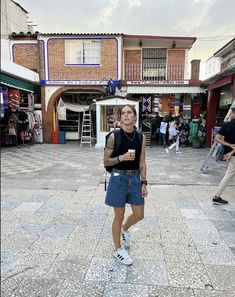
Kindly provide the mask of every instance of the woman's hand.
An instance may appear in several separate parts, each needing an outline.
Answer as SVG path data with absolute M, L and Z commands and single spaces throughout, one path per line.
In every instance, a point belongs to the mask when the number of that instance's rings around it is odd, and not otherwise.
M 233 154 L 231 151 L 229 154 L 228 152 L 225 156 L 224 154 L 224 160 L 230 160 L 230 159 Z
M 126 152 L 125 154 L 119 156 L 119 160 L 122 162 L 123 161 L 134 161 L 135 157 L 135 153 Z
M 143 196 L 144 198 L 147 197 L 148 194 L 147 187 L 145 184 L 142 184 L 141 189 L 142 198 Z

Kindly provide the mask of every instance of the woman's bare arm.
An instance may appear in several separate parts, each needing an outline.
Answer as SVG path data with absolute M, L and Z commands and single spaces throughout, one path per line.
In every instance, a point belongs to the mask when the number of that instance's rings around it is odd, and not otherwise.
M 111 133 L 108 139 L 107 144 L 104 150 L 103 162 L 105 167 L 109 166 L 113 166 L 119 163 L 120 161 L 118 157 L 111 158 L 111 156 L 114 150 L 114 133 Z

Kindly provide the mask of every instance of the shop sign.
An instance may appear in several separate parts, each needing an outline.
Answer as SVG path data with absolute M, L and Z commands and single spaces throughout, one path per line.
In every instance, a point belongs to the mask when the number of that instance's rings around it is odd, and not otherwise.
M 60 80 L 62 81 L 52 80 L 47 80 L 49 81 L 42 80 L 41 83 L 41 85 L 60 85 L 67 86 L 65 85 L 72 86 L 70 85 L 74 86 L 81 85 L 92 86 L 103 85 L 107 85 L 108 81 L 104 80 L 97 81 L 95 80 L 89 80 L 71 81 L 66 81 Z
M 154 80 L 147 81 L 149 80 L 145 80 L 143 81 L 127 81 L 127 85 L 187 85 L 189 84 L 189 80 L 160 80 L 152 81 Z

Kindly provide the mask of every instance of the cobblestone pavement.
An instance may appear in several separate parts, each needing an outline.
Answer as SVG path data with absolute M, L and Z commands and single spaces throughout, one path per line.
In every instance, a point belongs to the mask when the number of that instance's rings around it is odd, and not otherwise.
M 102 165 L 102 149 L 79 147 L 76 143 L 62 145 L 34 145 L 29 148 L 3 148 L 1 159 L 2 186 L 1 195 L 2 219 L 2 297 L 21 297 L 46 296 L 69 297 L 88 296 L 169 297 L 235 297 L 235 184 L 233 180 L 222 197 L 229 200 L 229 206 L 212 206 L 211 199 L 214 189 L 223 176 L 226 166 L 225 162 L 211 162 L 207 174 L 201 173 L 199 169 L 209 150 L 203 149 L 182 148 L 182 154 L 176 155 L 173 151 L 168 156 L 162 148 L 154 147 L 146 151 L 148 168 L 149 195 L 146 199 L 146 210 L 145 219 L 131 228 L 132 239 L 130 253 L 134 261 L 132 267 L 126 267 L 116 261 L 111 254 L 112 249 L 111 226 L 113 215 L 112 209 L 104 205 L 104 178 L 105 172 Z M 128 205 L 126 212 L 126 216 L 131 212 Z

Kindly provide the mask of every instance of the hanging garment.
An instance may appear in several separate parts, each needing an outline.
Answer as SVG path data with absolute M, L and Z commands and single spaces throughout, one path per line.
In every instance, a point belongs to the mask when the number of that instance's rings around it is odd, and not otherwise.
M 28 129 L 32 130 L 33 129 L 35 125 L 35 121 L 33 113 L 29 112 L 27 113 L 28 119 L 28 124 L 29 122 L 28 127 Z
M 20 92 L 18 89 L 10 89 L 9 92 L 9 106 L 12 111 L 14 111 L 19 110 L 20 102 L 21 101 Z
M 1 104 L 1 114 L 5 115 L 4 114 L 6 109 L 7 110 L 8 109 L 9 99 L 8 92 L 8 88 L 6 87 L 0 87 Z
M 34 107 L 34 94 L 33 93 L 29 93 L 28 96 L 28 109 L 29 111 L 33 111 Z
M 29 122 L 28 119 L 27 113 L 26 113 L 23 111 L 19 111 L 18 122 L 19 126 L 19 130 L 22 131 L 23 131 L 27 130 Z
M 154 95 L 153 102 L 153 112 L 158 112 L 159 110 L 159 96 L 158 95 Z
M 142 112 L 145 113 L 151 113 L 151 96 L 147 95 L 144 95 L 143 99 L 142 108 Z

